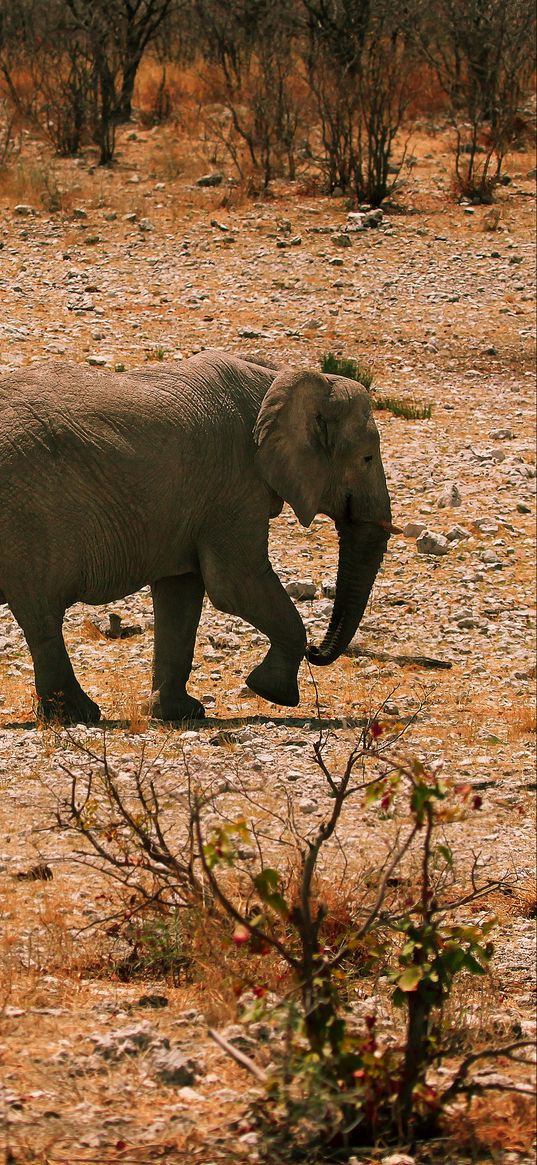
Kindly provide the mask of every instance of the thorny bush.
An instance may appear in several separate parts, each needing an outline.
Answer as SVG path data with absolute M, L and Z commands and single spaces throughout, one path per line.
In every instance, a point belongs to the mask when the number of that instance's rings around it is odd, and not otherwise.
M 149 908 L 176 920 L 178 910 L 204 912 L 217 920 L 246 964 L 254 962 L 258 974 L 245 1018 L 268 1021 L 272 1031 L 270 1069 L 255 1063 L 213 1031 L 212 1036 L 263 1085 L 251 1117 L 262 1130 L 267 1152 L 283 1153 L 292 1129 L 296 1151 L 307 1153 L 321 1143 L 338 1153 L 363 1144 L 409 1142 L 437 1128 L 444 1109 L 460 1092 L 473 1092 L 471 1067 L 484 1054 L 516 1056 L 524 1043 L 467 1055 L 443 1087 L 431 1073 L 454 1048 L 442 1025 L 443 1010 L 459 977 L 486 976 L 493 949 L 489 936 L 495 920 L 486 911 L 480 921 L 467 917 L 472 904 L 506 882 L 486 877 L 479 855 L 474 855 L 466 887 L 461 886 L 448 828 L 482 805 L 470 784 L 460 785 L 433 765 L 399 752 L 402 727 L 387 731 L 378 713 L 364 722 L 341 772 L 336 772 L 332 750 L 338 743 L 320 728 L 313 755 L 323 783 L 323 810 L 309 831 L 298 821 L 288 783 L 275 778 L 275 787 L 265 797 L 244 778 L 240 761 L 228 781 L 195 779 L 185 749 L 181 786 L 157 793 L 153 761 L 142 756 L 127 795 L 110 765 L 105 746 L 103 757 L 81 745 L 90 772 L 63 765 L 71 780 L 71 794 L 57 812 L 61 827 L 74 827 L 85 843 L 79 857 L 116 878 L 131 895 L 132 913 Z M 349 892 L 349 855 L 338 832 L 351 805 L 362 814 L 374 861 Z M 352 996 L 359 977 L 366 977 L 374 999 L 360 1026 L 353 1011 Z M 345 924 L 335 924 L 333 888 L 338 870 L 347 887 Z M 281 965 L 279 997 L 259 969 L 267 953 Z M 379 861 L 375 822 L 389 821 L 392 836 L 386 856 Z M 177 818 L 177 797 L 186 810 L 181 842 L 169 814 Z M 394 1023 L 387 1033 L 381 1015 L 389 990 Z

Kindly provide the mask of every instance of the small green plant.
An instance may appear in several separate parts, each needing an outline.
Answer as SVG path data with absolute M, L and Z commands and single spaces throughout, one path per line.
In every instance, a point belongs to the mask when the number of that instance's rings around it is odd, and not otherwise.
M 412 420 L 430 419 L 432 412 L 432 408 L 431 404 L 418 404 L 406 398 L 402 398 L 389 396 L 375 396 L 374 403 L 374 408 L 380 411 L 385 410 L 391 412 L 394 416 Z
M 355 380 L 362 385 L 372 394 L 373 406 L 376 410 L 386 410 L 396 416 L 408 419 L 431 419 L 432 406 L 428 404 L 415 402 L 409 399 L 390 396 L 380 396 L 375 393 L 374 378 L 371 370 L 352 358 L 340 357 L 329 351 L 321 360 L 321 369 L 325 374 L 338 375 Z
M 364 386 L 367 391 L 371 391 L 374 381 L 373 372 L 353 358 L 340 357 L 330 351 L 323 358 L 321 362 L 321 369 L 325 374 L 342 376 L 351 379 L 355 380 Z
M 166 350 L 161 347 L 147 351 L 145 356 L 146 362 L 161 362 L 165 360 L 166 354 Z
M 188 931 L 189 917 L 185 909 L 176 908 L 159 912 L 158 904 L 149 905 L 132 895 L 125 907 L 124 917 L 115 921 L 107 933 L 118 940 L 123 954 L 110 960 L 110 968 L 120 981 L 147 980 L 161 979 L 176 985 L 189 977 L 191 937 Z

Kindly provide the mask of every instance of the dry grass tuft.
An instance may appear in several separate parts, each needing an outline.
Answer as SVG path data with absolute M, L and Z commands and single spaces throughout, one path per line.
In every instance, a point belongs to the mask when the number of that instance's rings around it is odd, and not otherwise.
M 496 1161 L 498 1150 L 502 1155 L 507 1152 L 518 1153 L 530 1152 L 534 1141 L 535 1129 L 535 1106 L 533 1098 L 521 1095 L 493 1092 L 485 1097 L 474 1097 L 465 1113 L 458 1111 L 453 1120 L 448 1122 L 449 1132 L 458 1146 L 472 1154 L 472 1160 L 480 1160 L 483 1153 L 490 1154 Z
M 88 617 L 83 620 L 81 630 L 85 638 L 95 641 L 102 641 L 106 639 L 103 631 L 96 625 L 92 619 Z

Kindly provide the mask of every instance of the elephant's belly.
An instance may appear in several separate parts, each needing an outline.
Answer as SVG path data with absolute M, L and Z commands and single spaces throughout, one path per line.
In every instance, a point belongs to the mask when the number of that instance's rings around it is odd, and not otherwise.
M 91 605 L 99 605 L 114 602 L 133 594 L 160 578 L 186 574 L 197 570 L 196 560 L 191 561 L 163 563 L 143 571 L 112 577 L 103 570 L 100 576 L 85 580 L 77 589 L 76 594 L 70 602 L 81 602 Z

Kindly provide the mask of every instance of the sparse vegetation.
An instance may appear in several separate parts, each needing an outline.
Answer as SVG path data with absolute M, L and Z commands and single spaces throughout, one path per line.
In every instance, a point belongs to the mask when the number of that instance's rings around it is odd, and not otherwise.
M 417 420 L 430 419 L 432 412 L 432 408 L 431 404 L 415 402 L 407 398 L 388 396 L 383 396 L 375 395 L 374 409 L 390 411 L 394 416 L 412 420 Z
M 75 155 L 92 143 L 98 147 L 100 165 L 110 165 L 115 159 L 117 126 L 131 119 L 137 78 L 144 58 L 158 67 L 158 80 L 144 87 L 143 122 L 155 126 L 173 117 L 184 122 L 185 69 L 193 69 L 198 80 L 195 107 L 188 116 L 204 124 L 209 152 L 227 157 L 252 193 L 277 178 L 304 178 L 377 207 L 397 188 L 406 159 L 411 126 L 408 112 L 435 113 L 434 84 L 443 92 L 445 109 L 455 132 L 455 191 L 477 201 L 491 201 L 505 156 L 523 133 L 525 104 L 532 90 L 534 9 L 529 0 L 496 0 L 485 9 L 480 0 L 471 4 L 413 1 L 401 11 L 388 0 L 376 4 L 318 3 L 314 0 L 260 0 L 254 7 L 239 0 L 139 0 L 135 3 L 80 0 L 19 0 L 2 6 L 0 38 L 0 83 L 9 114 L 39 127 L 61 156 Z
M 298 829 L 289 797 L 286 816 L 272 810 L 266 798 L 255 804 L 241 785 L 247 813 L 230 817 L 227 802 L 237 787 L 238 769 L 229 784 L 199 788 L 183 760 L 190 821 L 181 843 L 174 842 L 144 753 L 134 775 L 134 789 L 125 795 L 104 749 L 102 758 L 82 743 L 77 747 L 89 770 L 86 776 L 65 766 L 72 790 L 57 812 L 60 826 L 73 828 L 85 844 L 81 859 L 119 882 L 127 905 L 115 912 L 112 933 L 120 937 L 127 953 L 112 965 L 119 979 L 158 977 L 175 981 L 195 973 L 196 943 L 205 913 L 220 943 L 241 952 L 242 976 L 255 984 L 259 959 L 270 955 L 287 989 L 266 1008 L 263 972 L 254 992 L 258 1000 L 248 1018 L 272 1023 L 271 1074 L 240 1052 L 238 1058 L 266 1087 L 252 1112 L 272 1154 L 284 1154 L 291 1130 L 296 1152 L 306 1156 L 322 1144 L 336 1150 L 417 1138 L 436 1130 L 448 1100 L 472 1090 L 471 1067 L 492 1054 L 488 1047 L 464 1057 L 446 1087 L 431 1083 L 428 1072 L 458 1047 L 452 1021 L 445 1032 L 442 1018 L 459 976 L 485 976 L 493 949 L 488 937 L 495 921 L 490 911 L 479 923 L 467 914 L 474 903 L 511 884 L 502 878 L 488 878 L 478 855 L 474 856 L 467 887 L 461 885 L 456 856 L 448 840 L 449 825 L 482 805 L 481 797 L 418 760 L 402 759 L 397 742 L 401 732 L 389 736 L 377 716 L 366 721 L 339 776 L 329 761 L 329 737 L 320 731 L 313 753 L 325 784 L 322 818 L 305 836 Z M 373 883 L 359 882 L 335 912 L 333 893 L 324 898 L 329 865 L 333 876 L 339 826 L 352 800 L 371 816 L 371 833 L 377 816 L 394 815 L 394 839 Z M 397 1040 L 381 1029 L 375 1006 L 360 1027 L 351 1017 L 350 997 L 355 976 L 390 985 Z M 527 1046 L 521 1041 L 497 1048 L 493 1054 L 509 1056 Z M 283 849 L 277 866 L 272 863 L 276 840 Z M 224 1040 L 221 1045 L 234 1057 L 235 1048 Z M 207 815 L 219 822 L 205 831 Z
M 328 352 L 321 361 L 321 368 L 324 373 L 346 377 L 362 384 L 372 395 L 374 409 L 389 411 L 395 416 L 413 420 L 431 419 L 432 405 L 424 403 L 419 403 L 407 398 L 380 395 L 376 392 L 373 374 L 370 369 L 360 364 L 356 359 L 336 356 L 333 352 Z
M 367 391 L 371 391 L 374 385 L 374 377 L 372 371 L 367 367 L 361 364 L 355 358 L 340 357 L 330 351 L 323 358 L 321 362 L 321 370 L 326 374 L 339 375 L 350 379 L 354 379 L 365 387 Z

